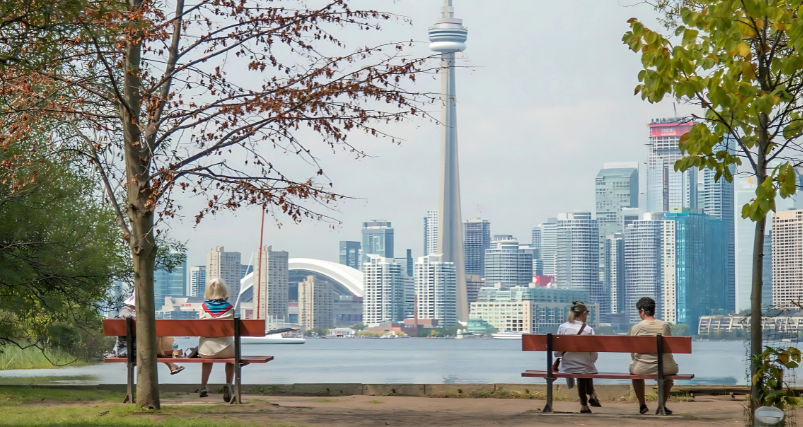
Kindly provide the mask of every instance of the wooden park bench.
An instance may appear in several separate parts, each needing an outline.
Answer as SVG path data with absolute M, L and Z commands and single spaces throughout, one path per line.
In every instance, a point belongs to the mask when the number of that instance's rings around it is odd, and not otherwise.
M 230 403 L 241 403 L 241 366 L 253 363 L 267 363 L 275 358 L 271 356 L 241 356 L 241 346 L 240 337 L 245 336 L 263 337 L 265 333 L 265 320 L 241 320 L 236 316 L 233 321 L 219 320 L 156 320 L 156 336 L 185 337 L 234 337 L 235 358 L 221 359 L 173 357 L 157 357 L 157 363 L 233 363 L 235 367 L 235 374 L 234 394 Z M 103 330 L 104 336 L 126 337 L 128 350 L 134 349 L 132 341 L 136 331 L 134 319 L 103 319 Z M 134 403 L 134 368 L 136 364 L 136 356 L 133 351 L 128 351 L 127 357 L 110 357 L 105 359 L 105 363 L 127 363 L 127 396 L 124 402 Z
M 547 384 L 547 402 L 543 412 L 552 412 L 552 385 L 555 379 L 562 378 L 576 378 L 631 380 L 637 379 L 656 380 L 658 384 L 658 400 L 659 404 L 658 413 L 665 416 L 663 384 L 664 380 L 689 380 L 694 378 L 694 374 L 663 375 L 663 353 L 685 354 L 692 354 L 691 337 L 651 336 L 613 336 L 591 335 L 555 335 L 549 334 L 543 335 L 525 334 L 522 338 L 522 351 L 547 351 L 546 363 L 548 368 L 544 371 L 528 370 L 520 375 L 524 377 L 546 378 Z M 650 353 L 658 355 L 658 369 L 659 375 L 633 375 L 628 373 L 566 374 L 552 371 L 553 357 L 553 351 L 564 352 L 601 352 L 624 353 Z

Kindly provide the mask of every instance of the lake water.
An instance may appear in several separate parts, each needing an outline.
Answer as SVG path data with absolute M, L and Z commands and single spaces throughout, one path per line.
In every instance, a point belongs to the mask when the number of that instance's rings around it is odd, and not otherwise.
M 444 383 L 543 383 L 540 379 L 522 378 L 519 374 L 528 369 L 546 369 L 546 356 L 544 352 L 521 352 L 521 341 L 513 340 L 469 339 L 465 340 L 423 339 L 308 339 L 304 345 L 243 345 L 243 355 L 273 355 L 276 359 L 270 363 L 245 366 L 242 371 L 244 384 L 341 383 Z M 721 384 L 725 385 L 746 384 L 745 364 L 746 346 L 742 341 L 693 342 L 693 355 L 675 355 L 681 373 L 695 373 L 696 379 L 681 384 Z M 0 371 L 0 384 L 125 384 L 125 364 L 115 363 L 57 369 Z M 174 376 L 169 375 L 168 367 L 160 366 L 159 379 L 161 383 L 194 383 L 200 381 L 200 364 L 187 364 L 184 372 Z M 597 367 L 600 372 L 627 372 L 630 354 L 600 353 Z M 225 379 L 223 366 L 215 366 L 210 383 L 222 383 Z M 197 339 L 178 339 L 180 349 L 197 345 Z M 599 380 L 598 383 L 622 383 L 615 380 Z

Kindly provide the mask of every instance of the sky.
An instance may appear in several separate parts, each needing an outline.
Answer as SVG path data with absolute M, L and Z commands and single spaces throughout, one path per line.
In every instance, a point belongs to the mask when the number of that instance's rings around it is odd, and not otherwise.
M 629 28 L 627 19 L 638 16 L 649 28 L 660 30 L 651 7 L 633 0 L 454 0 L 455 14 L 468 29 L 467 50 L 461 55 L 457 75 L 457 112 L 462 209 L 463 220 L 479 216 L 491 222 L 491 234 L 511 234 L 523 243 L 530 243 L 532 227 L 561 212 L 594 209 L 594 179 L 604 162 L 646 162 L 649 120 L 653 118 L 675 116 L 671 100 L 652 105 L 632 94 L 640 67 L 640 57 L 622 44 L 621 37 Z M 439 194 L 440 131 L 437 125 L 425 120 L 397 127 L 394 134 L 403 139 L 401 144 L 354 135 L 352 141 L 371 156 L 360 160 L 347 153 L 328 154 L 324 143 L 309 142 L 336 190 L 355 199 L 339 202 L 335 210 L 326 212 L 342 223 L 335 225 L 307 220 L 297 224 L 280 217 L 281 228 L 269 216 L 265 221 L 264 244 L 289 252 L 290 257 L 337 261 L 339 240 L 361 240 L 361 222 L 376 219 L 390 220 L 395 230 L 396 257 L 411 249 L 414 257 L 423 256 L 423 218 L 428 210 L 438 208 Z M 245 208 L 208 217 L 196 226 L 193 218 L 200 200 L 181 200 L 186 218 L 171 221 L 170 236 L 188 243 L 188 265 L 205 265 L 205 253 L 216 246 L 242 253 L 244 264 L 259 245 L 260 209 Z M 441 0 L 361 0 L 354 3 L 411 17 L 413 24 L 389 23 L 371 37 L 372 43 L 405 40 L 427 41 L 427 28 L 440 16 Z M 420 91 L 440 91 L 439 79 L 419 80 Z M 426 43 L 420 43 L 412 52 L 422 56 L 429 54 Z M 677 105 L 680 115 L 692 111 L 690 107 Z

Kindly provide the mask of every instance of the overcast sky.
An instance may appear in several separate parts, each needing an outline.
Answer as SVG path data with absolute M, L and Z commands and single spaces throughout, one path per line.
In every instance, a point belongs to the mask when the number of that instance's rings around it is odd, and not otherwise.
M 532 227 L 559 213 L 574 210 L 594 210 L 594 178 L 605 162 L 646 161 L 649 119 L 674 116 L 672 102 L 652 105 L 633 95 L 640 64 L 638 56 L 627 49 L 620 39 L 628 29 L 627 19 L 636 16 L 657 30 L 651 6 L 626 7 L 637 0 L 455 0 L 456 15 L 468 29 L 467 49 L 460 64 L 471 66 L 457 71 L 458 126 L 463 220 L 478 216 L 491 221 L 491 234 L 512 234 L 522 242 L 529 242 Z M 401 145 L 357 136 L 354 140 L 373 157 L 357 160 L 345 153 L 322 156 L 324 169 L 338 191 L 358 199 L 340 203 L 332 215 L 343 223 L 339 226 L 308 221 L 296 225 L 282 218 L 283 226 L 279 229 L 268 217 L 263 242 L 294 256 L 337 261 L 339 240 L 360 240 L 361 221 L 383 219 L 393 222 L 396 257 L 410 247 L 414 257 L 423 255 L 423 218 L 428 209 L 436 209 L 439 201 L 439 128 L 425 121 L 398 129 L 397 135 L 405 139 Z M 204 265 L 206 251 L 218 245 L 242 253 L 244 264 L 259 244 L 260 210 L 253 208 L 206 218 L 198 227 L 194 225 L 195 201 L 184 201 L 186 219 L 171 222 L 171 236 L 188 242 L 188 265 Z M 410 17 L 414 24 L 387 24 L 371 41 L 427 40 L 427 28 L 439 17 L 442 0 L 372 1 L 363 3 Z M 421 91 L 439 91 L 439 81 L 424 79 Z M 425 43 L 414 54 L 427 55 Z M 691 110 L 678 106 L 681 113 Z

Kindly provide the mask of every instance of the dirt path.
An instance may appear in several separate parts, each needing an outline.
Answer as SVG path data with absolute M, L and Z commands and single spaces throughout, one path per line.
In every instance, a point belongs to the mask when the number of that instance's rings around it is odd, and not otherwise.
M 163 405 L 207 405 L 221 402 L 220 411 L 205 412 L 204 418 L 272 424 L 286 423 L 291 425 L 347 427 L 380 426 L 522 426 L 570 425 L 591 426 L 644 426 L 647 422 L 651 427 L 677 425 L 724 426 L 744 425 L 742 403 L 725 398 L 694 402 L 672 402 L 669 406 L 676 415 L 670 417 L 644 416 L 636 415 L 637 405 L 633 403 L 617 403 L 603 402 L 603 408 L 593 408 L 594 414 L 579 414 L 579 405 L 575 402 L 555 402 L 555 411 L 574 412 L 570 414 L 541 414 L 544 401 L 516 399 L 429 398 L 421 397 L 372 396 L 318 397 L 264 396 L 245 395 L 243 399 L 248 404 L 238 407 L 224 405 L 219 395 L 213 394 L 207 399 L 199 399 L 193 394 L 163 400 Z M 654 414 L 655 406 L 653 402 L 650 406 Z

